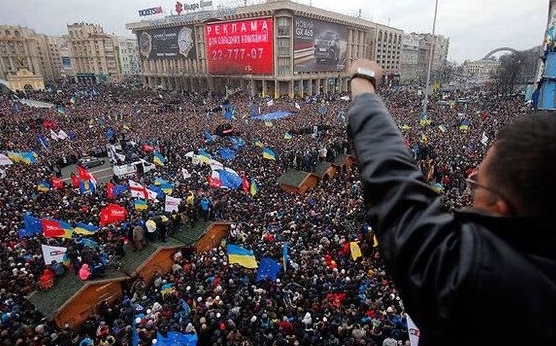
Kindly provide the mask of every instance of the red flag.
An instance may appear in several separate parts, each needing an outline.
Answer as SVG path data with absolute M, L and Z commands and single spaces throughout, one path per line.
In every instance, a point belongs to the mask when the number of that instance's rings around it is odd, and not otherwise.
M 79 187 L 79 179 L 73 172 L 71 173 L 72 187 L 77 188 Z
M 100 222 L 99 222 L 101 226 L 105 226 L 109 224 L 118 223 L 125 220 L 127 217 L 127 210 L 123 207 L 117 204 L 109 203 L 106 207 L 101 210 L 100 217 Z
M 143 151 L 148 153 L 149 152 L 153 152 L 155 151 L 154 147 L 150 146 L 146 144 L 144 144 L 142 148 Z
M 64 184 L 63 180 L 56 177 L 51 177 L 51 182 L 53 187 L 57 189 L 62 189 L 64 188 Z
M 207 176 L 207 180 L 209 185 L 209 187 L 218 188 L 222 187 L 221 186 L 221 181 L 218 179 L 211 176 Z
M 83 180 L 87 180 L 87 181 L 91 180 L 91 173 L 85 168 L 79 165 L 77 165 L 78 174 L 80 179 Z
M 243 182 L 242 180 L 242 188 L 245 193 L 248 193 L 250 189 L 250 186 L 248 181 L 244 175 L 242 178 Z
M 110 199 L 114 198 L 114 191 L 113 193 L 114 184 L 113 184 L 109 182 L 106 185 L 107 193 L 107 197 Z

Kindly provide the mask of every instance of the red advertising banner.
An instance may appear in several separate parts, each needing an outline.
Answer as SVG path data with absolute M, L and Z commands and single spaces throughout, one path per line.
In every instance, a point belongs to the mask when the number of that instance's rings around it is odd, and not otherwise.
M 237 21 L 209 23 L 205 25 L 205 34 L 208 69 L 210 74 L 273 74 L 273 18 L 256 18 L 254 19 Z

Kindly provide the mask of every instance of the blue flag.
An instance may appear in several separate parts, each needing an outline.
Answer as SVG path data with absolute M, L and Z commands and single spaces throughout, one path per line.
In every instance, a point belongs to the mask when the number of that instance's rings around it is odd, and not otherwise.
M 174 331 L 169 331 L 166 338 L 161 333 L 157 331 L 157 346 L 197 346 L 198 336 L 195 334 L 187 334 L 181 333 Z
M 48 146 L 48 141 L 46 139 L 43 135 L 39 135 L 38 138 L 39 143 L 43 146 L 43 148 L 47 150 L 49 145 Z
M 240 176 L 233 172 L 223 169 L 219 170 L 218 171 L 222 187 L 227 187 L 231 189 L 236 189 L 242 186 L 243 180 Z
M 265 279 L 269 279 L 275 281 L 279 272 L 281 267 L 280 264 L 271 258 L 265 257 L 260 260 L 260 261 L 256 279 L 254 280 L 257 282 Z
M 114 131 L 110 128 L 109 127 L 106 131 L 106 136 L 108 139 L 112 139 L 114 136 Z
M 211 142 L 215 139 L 214 138 L 208 131 L 204 130 L 204 137 L 207 142 Z
M 135 317 L 132 323 L 132 346 L 138 346 L 139 344 L 139 336 L 137 330 L 135 319 Z
M 112 191 L 115 196 L 117 196 L 128 190 L 128 187 L 124 185 L 115 185 Z
M 231 160 L 235 158 L 235 151 L 231 149 L 227 148 L 220 148 L 218 152 L 219 156 L 224 160 Z
M 31 214 L 27 213 L 24 216 L 24 230 L 23 235 L 26 236 L 30 236 L 43 233 L 42 232 L 42 226 L 41 219 L 39 218 L 33 217 Z M 20 232 L 20 239 L 22 234 Z
M 161 187 L 157 186 L 153 184 L 151 184 L 148 188 L 153 191 L 157 194 L 157 198 L 164 198 L 165 196 L 165 194 Z
M 289 258 L 289 243 L 287 242 L 285 242 L 283 246 L 283 261 L 284 271 L 286 271 L 287 265 Z

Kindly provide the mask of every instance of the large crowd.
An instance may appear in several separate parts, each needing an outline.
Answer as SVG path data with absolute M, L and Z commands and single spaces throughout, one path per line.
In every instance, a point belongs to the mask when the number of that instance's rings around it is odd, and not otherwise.
M 0 151 L 35 151 L 38 163 L 4 166 L 0 187 L 0 345 L 153 345 L 158 336 L 172 331 L 197 335 L 199 345 L 391 345 L 408 344 L 407 320 L 403 305 L 374 244 L 372 229 L 365 223 L 359 176 L 356 167 L 346 169 L 303 195 L 283 192 L 275 181 L 289 169 L 313 170 L 320 160 L 329 161 L 351 150 L 344 119 L 349 104 L 344 95 L 329 94 L 293 99 L 282 97 L 268 104 L 268 99 L 237 92 L 227 98 L 235 108 L 234 119 L 226 119 L 219 109 L 226 95 L 211 92 L 172 92 L 113 85 L 66 85 L 53 85 L 46 92 L 28 92 L 28 97 L 57 104 L 48 110 L 26 106 L 7 96 L 0 96 Z M 470 204 L 464 179 L 475 170 L 500 127 L 529 111 L 520 98 L 486 94 L 437 93 L 432 97 L 426 116 L 420 113 L 422 96 L 411 88 L 391 88 L 380 92 L 429 184 L 441 194 L 445 208 L 449 210 Z M 61 328 L 44 318 L 26 298 L 35 290 L 49 288 L 40 286 L 43 275 L 80 275 L 84 266 L 101 269 L 91 275 L 103 276 L 103 266 L 117 256 L 130 256 L 146 242 L 159 242 L 183 223 L 195 223 L 203 219 L 231 221 L 231 230 L 225 241 L 253 251 L 257 258 L 267 257 L 282 260 L 284 244 L 288 243 L 289 257 L 276 280 L 255 281 L 256 271 L 229 262 L 224 245 L 200 255 L 185 249 L 175 254 L 171 272 L 157 274 L 151 283 L 137 276 L 129 281 L 122 300 L 104 304 L 81 325 Z M 146 186 L 161 178 L 174 184 L 172 196 L 184 199 L 178 213 L 164 213 L 164 202 L 149 203 L 146 210 L 137 210 L 128 191 L 111 199 L 102 185 L 93 193 L 82 194 L 67 179 L 64 188 L 38 192 L 37 183 L 60 175 L 63 168 L 86 156 L 107 155 L 107 129 L 113 130 L 112 144 L 122 144 L 124 155 L 154 161 L 150 146 L 166 158 L 165 165 L 133 178 Z M 83 238 L 46 238 L 41 235 L 19 238 L 25 215 L 98 225 L 100 210 L 110 202 L 127 208 L 127 220 L 102 228 L 90 237 L 98 246 L 90 248 L 83 245 Z M 228 124 L 245 143 L 225 165 L 259 186 L 255 194 L 242 190 L 214 188 L 208 185 L 209 165 L 196 165 L 185 154 L 203 149 L 217 158 L 218 149 L 233 146 L 227 137 L 206 138 Z M 67 247 L 70 266 L 45 265 L 40 248 L 42 244 Z M 292 115 L 270 122 L 251 119 L 259 111 L 264 114 L 284 109 Z M 350 252 L 350 242 L 358 241 L 363 256 L 354 260 Z M 276 160 L 264 159 L 258 142 L 276 152 Z M 146 229 L 146 220 L 157 220 L 158 237 Z M 67 132 L 68 139 L 52 139 L 50 130 Z M 128 180 L 115 177 L 113 183 L 126 185 Z M 38 141 L 39 135 L 48 140 L 46 148 Z M 171 291 L 161 288 L 171 282 Z

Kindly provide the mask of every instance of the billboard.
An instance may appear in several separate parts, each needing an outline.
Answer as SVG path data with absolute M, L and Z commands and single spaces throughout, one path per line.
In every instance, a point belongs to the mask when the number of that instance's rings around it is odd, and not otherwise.
M 338 24 L 302 17 L 294 17 L 294 72 L 312 72 L 341 71 L 345 69 L 347 54 L 347 43 L 348 31 L 346 27 Z
M 192 27 L 182 26 L 177 27 L 140 31 L 137 33 L 140 53 L 141 57 L 149 59 L 182 58 L 196 58 L 196 52 L 193 31 Z
M 210 74 L 273 74 L 273 18 L 252 18 L 254 19 L 236 21 L 208 23 L 205 27 L 205 36 L 208 70 Z

